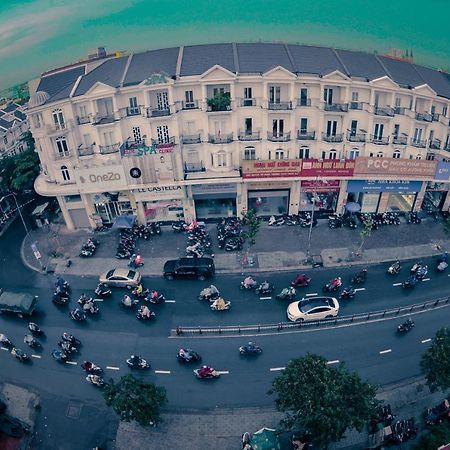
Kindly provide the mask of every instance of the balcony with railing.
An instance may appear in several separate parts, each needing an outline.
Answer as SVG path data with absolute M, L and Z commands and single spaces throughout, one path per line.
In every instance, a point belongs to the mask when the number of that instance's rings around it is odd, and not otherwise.
M 201 143 L 201 136 L 198 132 L 198 134 L 188 135 L 183 135 L 181 136 L 181 140 L 182 144 L 194 144 Z
M 221 134 L 209 134 L 208 137 L 208 142 L 214 144 L 225 144 L 233 142 L 233 133 L 225 133 Z
M 92 119 L 92 124 L 95 125 L 103 125 L 113 123 L 116 119 L 115 115 L 114 113 L 108 114 L 104 113 L 106 114 L 96 113 Z
M 169 107 L 165 108 L 157 108 L 151 106 L 147 108 L 147 118 L 154 118 L 161 117 L 170 116 L 171 112 Z
M 141 114 L 141 106 L 137 106 L 133 107 L 127 107 L 125 108 L 125 112 L 127 117 L 136 116 Z
M 436 138 L 428 141 L 428 146 L 430 149 L 439 150 L 440 150 L 441 146 L 441 140 Z
M 50 125 L 47 125 L 47 132 L 50 134 L 59 133 L 67 131 L 70 127 L 70 122 L 67 122 L 63 123 L 58 123 L 56 124 L 54 123 Z
M 443 148 L 443 150 L 445 150 L 450 152 L 450 142 L 446 144 Z
M 315 131 L 298 130 L 297 133 L 297 140 L 315 140 Z
M 190 101 L 182 101 L 182 110 L 187 110 L 198 109 L 198 100 L 194 100 Z
M 416 120 L 420 121 L 431 122 L 433 121 L 433 118 L 431 114 L 427 113 L 416 113 Z
M 249 107 L 256 106 L 256 99 L 254 98 L 242 98 L 244 99 L 240 99 L 239 105 L 242 107 Z
M 323 132 L 322 135 L 322 140 L 326 142 L 333 143 L 338 143 L 343 142 L 343 133 L 337 133 L 333 135 L 332 134 L 328 134 L 325 132 Z
M 411 138 L 411 144 L 413 147 L 422 148 L 426 148 L 427 144 L 427 141 L 425 140 Z
M 238 135 L 238 139 L 241 141 L 257 141 L 261 139 L 260 132 L 261 131 L 242 131 L 240 130 Z
M 311 105 L 311 99 L 309 98 L 298 98 L 297 101 L 297 106 L 300 107 L 310 107 Z
M 347 140 L 350 142 L 365 142 L 366 140 L 366 133 L 361 133 L 363 132 L 358 133 L 356 132 L 348 131 L 347 136 Z
M 185 173 L 204 172 L 206 171 L 206 169 L 202 161 L 198 162 L 192 163 L 185 163 L 184 165 L 184 169 Z
M 152 137 L 151 141 L 152 145 L 175 145 L 175 137 L 173 136 L 161 139 L 158 139 L 160 138 L 154 139 Z
M 357 102 L 353 101 L 349 103 L 349 109 L 354 110 L 362 110 L 363 108 L 363 102 Z
M 94 154 L 94 146 L 92 145 L 88 145 L 90 146 L 81 146 L 77 148 L 78 156 L 81 157 L 90 156 Z
M 111 154 L 119 152 L 120 143 L 114 143 L 116 144 L 106 145 L 100 145 L 99 148 L 100 154 L 106 155 L 107 154 Z
M 91 123 L 91 117 L 89 116 L 77 116 L 77 123 L 78 125 L 89 124 Z
M 408 136 L 396 136 L 394 135 L 392 140 L 393 144 L 400 145 L 407 145 L 408 140 Z
M 273 102 L 269 101 L 268 104 L 268 109 L 271 110 L 278 110 L 276 111 L 283 110 L 291 110 L 292 108 L 292 102 L 290 101 L 286 101 L 280 102 L 282 101 L 277 102 Z
M 70 150 L 65 150 L 67 151 L 59 151 L 55 152 L 55 160 L 60 160 L 68 158 L 70 158 L 72 154 Z
M 267 132 L 267 140 L 268 140 L 272 142 L 286 142 L 290 141 L 291 136 L 291 132 L 281 133 Z
M 380 136 L 370 135 L 370 142 L 377 145 L 388 145 L 389 143 L 389 136 L 385 137 L 384 136 Z
M 375 106 L 374 109 L 374 114 L 377 115 L 391 117 L 395 116 L 394 115 L 394 109 L 388 106 L 381 107 L 377 106 Z
M 334 112 L 347 112 L 348 110 L 348 104 L 346 103 L 325 103 L 324 108 L 325 111 Z
M 433 123 L 434 122 L 439 122 L 440 116 L 440 114 L 436 113 L 432 113 L 431 115 Z
M 396 106 L 392 109 L 394 110 L 394 114 L 397 115 L 405 115 L 405 112 L 406 108 L 404 107 Z

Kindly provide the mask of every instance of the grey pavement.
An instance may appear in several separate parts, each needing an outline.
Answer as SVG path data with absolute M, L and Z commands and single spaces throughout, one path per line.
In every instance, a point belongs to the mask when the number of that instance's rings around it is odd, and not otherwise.
M 326 220 L 319 220 L 319 225 L 312 230 L 311 254 L 321 255 L 325 267 L 344 266 L 392 261 L 398 259 L 418 259 L 440 254 L 442 251 L 450 249 L 450 238 L 444 232 L 442 224 L 426 217 L 421 224 L 407 224 L 403 222 L 399 226 L 389 225 L 376 230 L 366 239 L 361 256 L 353 256 L 359 246 L 360 240 L 359 229 L 353 230 L 346 228 L 330 230 Z M 113 267 L 125 267 L 128 260 L 119 260 L 114 257 L 118 236 L 118 230 L 94 234 L 101 243 L 94 257 L 81 259 L 78 255 L 82 242 L 93 235 L 88 231 L 68 232 L 62 224 L 36 230 L 31 233 L 32 242 L 36 242 L 42 257 L 40 265 L 34 256 L 29 244 L 23 244 L 23 257 L 30 268 L 41 271 L 41 265 L 52 268 L 58 273 L 77 275 L 98 274 Z M 215 225 L 207 225 L 213 239 L 217 273 L 273 271 L 288 270 L 303 270 L 311 267 L 305 264 L 308 242 L 308 229 L 296 227 L 268 227 L 267 223 L 263 223 L 256 239 L 256 245 L 251 249 L 254 265 L 244 265 L 245 254 L 241 252 L 227 252 L 217 249 Z M 139 238 L 137 248 L 147 263 L 139 271 L 144 275 L 161 275 L 163 266 L 167 259 L 183 256 L 186 243 L 186 235 L 173 233 L 170 226 L 164 226 L 162 235 L 153 237 L 148 241 Z M 73 262 L 70 268 L 66 267 L 67 258 Z

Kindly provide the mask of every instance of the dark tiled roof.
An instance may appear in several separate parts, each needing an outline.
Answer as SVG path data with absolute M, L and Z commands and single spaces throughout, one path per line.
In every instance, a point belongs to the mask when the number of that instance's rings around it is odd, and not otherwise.
M 9 112 L 15 111 L 15 110 L 20 106 L 15 103 L 10 103 L 7 107 L 3 108 L 2 111 Z
M 232 44 L 212 44 L 208 45 L 188 46 L 184 47 L 183 58 L 181 66 L 181 76 L 198 75 L 202 74 L 212 67 L 217 64 L 232 72 L 237 72 L 234 63 Z
M 9 122 L 5 120 L 2 118 L 0 118 L 0 127 L 6 129 L 6 130 L 12 127 L 13 126 L 13 122 Z
M 450 99 L 450 75 L 439 72 L 422 66 L 414 65 L 414 67 L 420 75 L 425 82 L 439 95 Z
M 237 48 L 239 64 L 239 72 L 246 73 L 264 73 L 275 67 L 280 66 L 294 73 L 295 70 L 289 58 L 285 45 L 281 44 L 263 44 L 255 43 L 253 44 L 237 44 Z
M 37 91 L 43 91 L 48 93 L 52 97 L 56 95 L 60 91 L 68 86 L 73 86 L 75 82 L 80 75 L 84 75 L 85 71 L 85 66 L 81 66 L 75 68 L 43 77 L 40 81 Z
M 376 79 L 387 75 L 383 67 L 373 55 L 367 53 L 344 50 L 336 50 L 337 53 L 345 66 L 348 70 L 349 76 L 363 78 L 370 80 Z
M 176 66 L 178 55 L 179 47 L 149 51 L 143 53 L 133 54 L 124 82 L 124 86 L 138 84 L 151 75 L 155 73 L 159 73 L 163 72 L 172 77 L 176 75 Z
M 388 73 L 397 84 L 404 87 L 415 87 L 421 85 L 425 83 L 424 81 L 411 63 L 404 61 L 396 60 L 388 57 L 382 56 L 377 57 L 387 69 Z
M 96 82 L 101 82 L 112 87 L 118 87 L 120 83 L 128 58 L 128 56 L 127 56 L 106 60 L 100 65 L 84 76 L 81 80 L 75 91 L 74 96 L 84 95 Z
M 20 111 L 15 111 L 14 114 L 14 116 L 18 119 L 22 121 L 25 121 L 26 119 L 26 115 Z
M 346 70 L 342 65 L 331 48 L 300 45 L 288 45 L 289 50 L 294 60 L 295 68 L 295 72 L 300 73 L 304 73 L 324 75 L 328 74 L 336 70 L 338 70 L 344 74 L 346 74 Z

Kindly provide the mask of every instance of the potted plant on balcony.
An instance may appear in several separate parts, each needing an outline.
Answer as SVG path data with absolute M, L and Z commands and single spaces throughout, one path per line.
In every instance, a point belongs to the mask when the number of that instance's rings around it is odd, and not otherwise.
M 223 92 L 219 91 L 213 96 L 215 97 L 209 98 L 207 99 L 208 111 L 225 111 L 230 110 L 231 100 L 230 93 L 228 92 Z

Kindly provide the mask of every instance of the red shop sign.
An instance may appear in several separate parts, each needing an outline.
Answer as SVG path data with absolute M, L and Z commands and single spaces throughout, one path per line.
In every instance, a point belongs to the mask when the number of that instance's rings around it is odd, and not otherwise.
M 332 192 L 340 190 L 340 180 L 302 180 L 301 183 L 301 190 L 304 192 Z
M 328 159 L 323 160 L 313 159 L 304 159 L 302 162 L 301 177 L 310 177 L 319 176 L 323 177 L 346 176 L 353 176 L 353 173 L 355 165 L 355 160 L 350 160 Z

